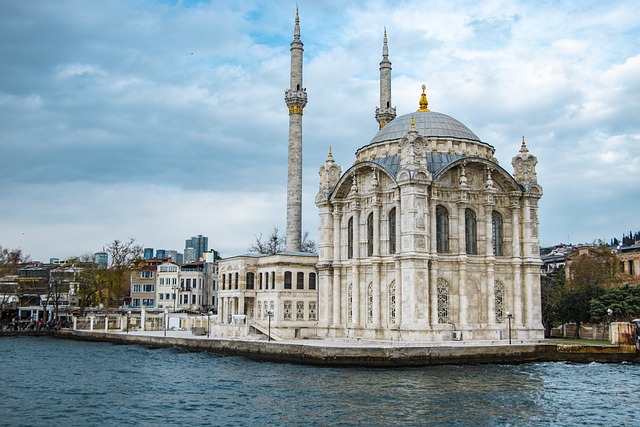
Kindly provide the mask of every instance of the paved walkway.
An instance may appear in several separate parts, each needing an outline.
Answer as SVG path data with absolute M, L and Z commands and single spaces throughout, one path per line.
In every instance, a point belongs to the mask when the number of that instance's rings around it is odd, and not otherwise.
M 393 348 L 422 347 L 426 348 L 433 347 L 471 347 L 504 346 L 509 345 L 508 340 L 494 341 L 487 340 L 434 342 L 407 342 L 342 338 L 340 339 L 327 338 L 325 339 L 296 339 L 292 340 L 270 341 L 274 344 L 281 344 L 307 346 L 322 347 L 361 348 Z M 129 332 L 109 331 L 110 334 L 144 336 L 162 338 L 161 337 L 200 340 L 241 341 L 255 342 L 268 341 L 265 337 L 256 335 L 247 337 L 223 337 L 200 335 L 195 335 L 190 331 L 177 330 L 157 331 L 151 331 L 129 330 Z M 544 344 L 546 340 L 537 340 L 533 341 L 512 341 L 511 346 L 539 344 Z M 99 333 L 104 331 L 97 330 L 92 331 Z

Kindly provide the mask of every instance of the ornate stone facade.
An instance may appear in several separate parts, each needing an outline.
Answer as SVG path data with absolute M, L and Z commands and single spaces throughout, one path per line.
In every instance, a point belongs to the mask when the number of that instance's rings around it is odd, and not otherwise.
M 539 271 L 538 202 L 543 192 L 537 181 L 535 156 L 530 154 L 523 139 L 520 151 L 513 159 L 514 177 L 501 167 L 494 156 L 494 148 L 481 140 L 463 124 L 446 115 L 429 111 L 424 86 L 418 111 L 385 122 L 369 144 L 356 151 L 356 163 L 336 179 L 340 172 L 331 155 L 320 171 L 320 190 L 316 198 L 320 219 L 319 256 L 318 269 L 320 280 L 320 325 L 326 336 L 415 341 L 496 340 L 506 335 L 505 315 L 512 312 L 512 337 L 523 340 L 542 338 Z M 381 66 L 381 80 L 391 79 L 385 69 Z M 383 62 L 387 59 L 386 33 Z
M 506 339 L 506 316 L 509 311 L 513 340 L 542 339 L 538 221 L 538 202 L 543 192 L 537 181 L 535 156 L 529 153 L 523 137 L 520 152 L 513 158 L 514 176 L 502 168 L 496 160 L 494 147 L 480 140 L 470 129 L 448 115 L 430 111 L 424 85 L 417 112 L 397 117 L 391 102 L 391 68 L 385 31 L 383 59 L 380 65 L 381 102 L 375 113 L 380 128 L 369 144 L 355 151 L 356 162 L 343 173 L 330 152 L 319 172 L 320 180 L 316 203 L 319 210 L 318 257 L 300 253 L 288 244 L 286 253 L 268 256 L 241 256 L 220 261 L 220 312 L 224 321 L 236 314 L 246 314 L 260 330 L 264 330 L 266 307 L 274 312 L 273 326 L 282 337 L 324 336 L 413 341 L 490 340 Z M 292 88 L 286 93 L 290 116 L 290 154 L 292 138 L 301 149 L 301 119 L 306 97 L 294 98 L 291 91 L 302 91 L 302 54 L 297 15 L 292 55 Z M 290 168 L 288 192 L 298 199 L 298 186 L 290 184 L 302 175 Z M 299 220 L 288 214 L 287 240 L 291 221 L 295 223 L 295 235 L 299 235 Z M 291 280 L 301 283 L 300 288 L 292 288 Z

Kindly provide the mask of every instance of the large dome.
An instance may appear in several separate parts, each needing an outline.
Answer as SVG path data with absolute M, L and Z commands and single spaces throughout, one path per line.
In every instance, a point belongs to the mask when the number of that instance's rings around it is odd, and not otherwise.
M 371 141 L 371 143 L 376 143 L 397 140 L 403 138 L 411 128 L 412 117 L 415 122 L 415 128 L 421 136 L 428 138 L 432 137 L 441 138 L 448 138 L 481 142 L 479 138 L 468 128 L 463 124 L 457 120 L 447 115 L 435 112 L 415 112 L 395 118 L 378 131 Z

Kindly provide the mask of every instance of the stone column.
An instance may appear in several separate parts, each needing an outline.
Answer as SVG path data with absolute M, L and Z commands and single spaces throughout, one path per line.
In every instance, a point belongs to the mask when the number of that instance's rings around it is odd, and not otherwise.
M 360 267 L 359 263 L 360 253 L 360 230 L 361 226 L 360 222 L 361 212 L 359 205 L 356 205 L 353 210 L 353 248 L 352 271 L 353 284 L 352 287 L 352 297 L 353 323 L 356 325 L 360 325 L 361 321 L 361 291 L 360 293 L 361 288 L 359 271 Z

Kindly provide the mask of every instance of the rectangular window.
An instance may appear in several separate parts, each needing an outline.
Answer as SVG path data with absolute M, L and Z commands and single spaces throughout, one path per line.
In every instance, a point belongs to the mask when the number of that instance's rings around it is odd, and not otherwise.
M 141 285 L 139 284 L 134 284 L 133 287 L 133 292 L 140 292 L 141 290 Z
M 628 262 L 629 268 L 629 274 L 633 276 L 634 274 L 635 276 L 634 266 L 634 262 L 633 260 L 629 260 Z
M 167 293 L 165 295 L 166 300 L 169 300 L 170 299 L 170 295 L 171 294 Z
M 154 299 L 152 298 L 144 298 L 146 299 L 142 299 L 142 303 L 144 307 L 153 307 L 154 305 Z
M 160 293 L 159 295 L 159 299 L 162 300 L 164 299 L 164 294 Z
M 144 284 L 143 287 L 143 292 L 154 292 L 155 290 L 155 285 L 151 284 Z
M 160 283 L 158 284 L 163 285 L 164 285 L 164 278 L 160 278 Z
M 192 295 L 192 304 L 195 305 L 196 303 L 196 295 L 194 295 L 196 294 Z
M 142 271 L 141 274 L 141 278 L 153 278 L 153 272 L 151 271 Z
M 133 297 L 131 306 L 136 308 L 140 307 L 140 299 L 138 298 L 134 298 Z
M 246 289 L 249 290 L 253 290 L 254 288 L 255 275 L 253 272 L 250 272 L 246 273 Z

